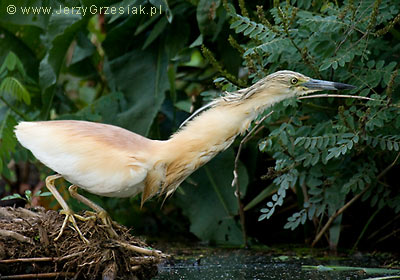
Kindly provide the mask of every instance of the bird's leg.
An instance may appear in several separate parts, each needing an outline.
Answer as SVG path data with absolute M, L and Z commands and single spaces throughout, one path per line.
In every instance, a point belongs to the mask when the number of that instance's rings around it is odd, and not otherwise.
M 62 176 L 58 174 L 55 175 L 49 176 L 48 176 L 45 181 L 46 181 L 46 185 L 47 189 L 51 192 L 63 209 L 59 213 L 66 215 L 59 233 L 57 237 L 53 240 L 57 241 L 62 235 L 66 226 L 68 221 L 71 222 L 74 228 L 78 233 L 81 238 L 85 243 L 89 244 L 89 241 L 85 238 L 77 225 L 75 220 L 73 211 L 72 211 L 54 185 L 54 181 L 57 179 L 61 178 Z
M 115 231 L 112 226 L 112 220 L 106 210 L 101 207 L 92 201 L 77 192 L 77 187 L 76 185 L 72 185 L 69 187 L 69 191 L 72 197 L 73 197 L 84 204 L 93 209 L 96 213 L 97 217 L 99 217 L 104 225 L 105 225 L 110 237 L 117 237 L 118 235 Z

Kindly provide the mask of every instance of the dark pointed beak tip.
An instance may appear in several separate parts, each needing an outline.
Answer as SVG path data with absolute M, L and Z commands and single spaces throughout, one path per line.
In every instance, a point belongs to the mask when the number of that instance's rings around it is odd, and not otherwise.
M 342 83 L 334 82 L 333 85 L 337 90 L 355 89 L 357 87 L 352 85 Z

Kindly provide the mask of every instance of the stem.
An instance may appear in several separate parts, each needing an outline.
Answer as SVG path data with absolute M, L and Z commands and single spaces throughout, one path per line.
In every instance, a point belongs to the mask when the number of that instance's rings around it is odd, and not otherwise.
M 355 196 L 341 208 L 334 214 L 332 215 L 324 226 L 321 230 L 317 235 L 311 245 L 313 248 L 316 244 L 327 230 L 328 230 L 333 221 L 340 215 L 359 198 L 370 188 L 368 187 L 361 192 Z
M 82 254 L 82 252 L 78 252 L 76 253 L 75 253 L 61 257 L 40 257 L 28 258 L 24 258 L 10 259 L 0 260 L 0 263 L 5 264 L 9 263 L 24 262 L 54 262 L 61 261 L 78 256 Z
M 10 108 L 10 109 L 24 120 L 28 120 L 29 122 L 30 118 L 28 117 L 16 108 L 14 107 L 9 103 L 1 96 L 0 95 L 0 100 L 4 102 L 7 107 Z
M 380 208 L 378 207 L 374 213 L 371 216 L 368 220 L 361 232 L 352 248 L 350 251 L 350 255 L 353 254 L 353 253 L 357 247 L 357 246 L 361 239 L 364 235 L 368 227 L 372 221 L 382 208 Z
M 264 120 L 270 116 L 275 111 L 272 111 L 260 119 L 251 130 L 241 141 L 235 158 L 233 176 L 234 174 L 234 178 L 232 182 L 232 187 L 236 186 L 235 195 L 237 198 L 239 209 L 239 213 L 242 230 L 243 237 L 244 241 L 244 245 L 247 249 L 248 245 L 247 238 L 247 234 L 245 226 L 245 222 L 244 207 L 242 202 L 241 199 L 240 187 L 238 177 L 238 168 L 239 158 L 244 144 L 255 135 L 254 131 L 258 132 L 258 127 L 262 124 Z
M 73 272 L 50 272 L 48 273 L 42 273 L 24 274 L 16 275 L 2 276 L 1 279 L 27 279 L 54 278 L 63 277 L 68 278 L 66 277 L 71 277 L 75 276 L 75 273 Z
M 372 239 L 382 231 L 386 229 L 389 225 L 393 223 L 398 219 L 400 218 L 400 214 L 398 215 L 394 218 L 390 220 L 390 221 L 386 223 L 377 230 L 370 235 L 368 236 L 367 240 L 371 240 Z

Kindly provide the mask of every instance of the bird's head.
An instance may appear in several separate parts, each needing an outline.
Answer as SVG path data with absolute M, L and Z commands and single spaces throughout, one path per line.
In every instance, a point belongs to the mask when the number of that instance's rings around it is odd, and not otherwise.
M 313 79 L 302 74 L 292 71 L 284 70 L 270 74 L 249 87 L 232 92 L 226 92 L 222 97 L 218 98 L 197 110 L 179 126 L 181 127 L 198 115 L 207 109 L 220 106 L 244 104 L 259 111 L 263 110 L 267 106 L 271 105 L 284 99 L 292 97 L 299 96 L 318 91 L 327 90 L 338 90 L 355 88 L 354 86 L 342 83 L 321 80 Z
M 313 79 L 302 74 L 291 71 L 286 70 L 273 73 L 262 79 L 252 86 L 254 94 L 261 95 L 272 96 L 270 95 L 279 96 L 283 98 L 299 96 L 318 91 L 327 90 L 335 90 L 350 89 L 355 88 L 354 86 L 342 83 L 321 80 Z

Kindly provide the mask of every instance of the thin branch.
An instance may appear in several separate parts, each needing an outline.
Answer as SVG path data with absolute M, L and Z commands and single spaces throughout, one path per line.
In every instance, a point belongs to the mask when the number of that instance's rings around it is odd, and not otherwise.
M 84 252 L 79 252 L 71 254 L 61 257 L 42 257 L 28 258 L 24 258 L 10 259 L 0 260 L 0 264 L 14 263 L 21 262 L 54 262 L 61 261 L 78 256 L 82 254 Z
M 400 231 L 400 229 L 397 229 L 381 238 L 377 241 L 375 242 L 378 243 L 379 243 L 391 237 L 392 236 L 396 236 Z
M 400 214 L 397 215 L 397 216 L 391 219 L 377 230 L 371 234 L 367 237 L 367 240 L 371 240 L 372 239 L 377 235 L 384 230 L 393 223 L 400 218 Z
M 341 208 L 334 214 L 329 218 L 327 222 L 315 238 L 311 246 L 314 247 L 315 245 L 320 239 L 324 233 L 328 230 L 333 221 L 340 215 L 350 206 L 357 200 L 368 190 L 370 186 L 369 186 L 365 188 L 365 189 L 355 196 Z M 376 178 L 378 180 L 388 172 L 396 163 L 400 157 L 400 152 L 399 152 L 396 157 L 394 161 L 379 174 L 378 174 Z
M 153 256 L 142 256 L 140 257 L 131 257 L 130 259 L 130 263 L 135 265 L 148 264 L 154 263 L 158 262 L 158 258 L 157 258 Z
M 301 96 L 297 98 L 300 99 L 307 99 L 311 98 L 328 97 L 346 98 L 362 99 L 365 100 L 374 101 L 378 101 L 382 102 L 382 100 L 372 98 L 368 97 L 360 96 L 348 95 L 330 94 L 315 94 L 317 95 L 313 95 Z
M 0 95 L 0 100 L 5 103 L 5 105 L 15 113 L 20 116 L 23 120 L 28 121 L 31 119 L 28 117 L 15 107 L 13 106 L 9 103 L 1 96 Z
M 239 209 L 239 213 L 242 230 L 243 237 L 244 241 L 244 246 L 248 248 L 247 235 L 245 225 L 245 221 L 244 208 L 243 204 L 241 200 L 240 187 L 238 177 L 238 167 L 239 159 L 242 149 L 243 145 L 252 138 L 255 134 L 254 131 L 259 132 L 258 127 L 262 124 L 264 120 L 270 116 L 271 116 L 274 111 L 272 111 L 269 113 L 261 118 L 251 130 L 241 141 L 235 158 L 233 174 L 234 178 L 232 182 L 232 187 L 236 186 L 235 195 L 237 198 Z
M 13 238 L 18 241 L 23 242 L 29 243 L 30 244 L 34 244 L 33 240 L 30 238 L 18 233 L 12 231 L 0 229 L 0 236 L 9 237 Z
M 127 250 L 136 252 L 142 254 L 152 256 L 162 257 L 166 257 L 168 255 L 163 254 L 161 251 L 157 250 L 153 250 L 144 248 L 137 246 L 124 242 L 117 240 L 113 240 L 113 242 L 114 242 L 123 248 Z
M 386 174 L 397 162 L 400 157 L 400 152 L 399 152 L 396 157 L 394 161 L 379 174 L 378 173 L 377 180 L 378 180 Z
M 1 279 L 31 279 L 50 278 L 67 277 L 71 277 L 75 276 L 75 273 L 71 272 L 52 272 L 48 273 L 38 273 L 28 274 L 12 275 L 7 276 L 2 274 Z
M 324 226 L 321 230 L 317 235 L 311 245 L 313 248 L 316 244 L 327 230 L 328 230 L 333 221 L 340 215 L 359 198 L 364 194 L 369 187 L 367 187 L 361 192 L 355 196 L 341 208 L 334 214 L 332 215 Z

